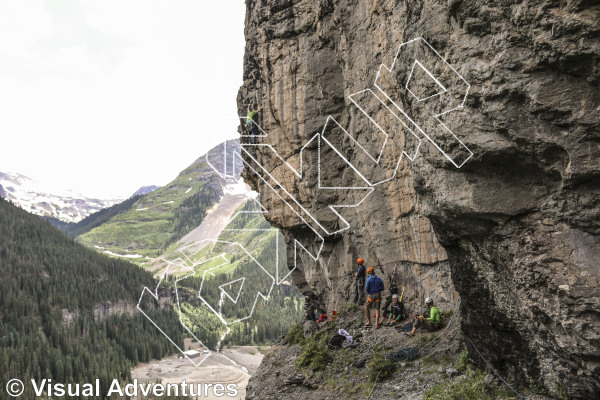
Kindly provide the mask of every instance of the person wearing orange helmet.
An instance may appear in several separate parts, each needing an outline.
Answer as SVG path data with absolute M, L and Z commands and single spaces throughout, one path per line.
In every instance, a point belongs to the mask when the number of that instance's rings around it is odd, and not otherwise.
M 367 301 L 365 307 L 365 311 L 367 319 L 366 327 L 372 326 L 371 321 L 370 309 L 375 308 L 375 329 L 379 329 L 380 325 L 381 292 L 384 292 L 384 285 L 382 279 L 376 276 L 374 268 L 370 267 L 366 270 L 369 277 L 366 282 L 365 288 L 368 294 Z
M 355 287 L 353 303 L 357 304 L 363 304 L 365 296 L 365 292 L 366 270 L 364 264 L 364 258 L 357 258 L 358 268 L 354 275 L 355 277 Z

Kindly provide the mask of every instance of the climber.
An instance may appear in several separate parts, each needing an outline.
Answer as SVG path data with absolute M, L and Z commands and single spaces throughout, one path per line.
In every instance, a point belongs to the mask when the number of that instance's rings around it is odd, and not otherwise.
M 397 281 L 398 276 L 397 275 L 397 264 L 395 266 L 392 273 L 388 275 L 389 283 L 389 293 L 382 302 L 383 303 L 382 308 L 384 310 L 389 310 L 393 300 L 392 296 L 399 293 Z
M 354 273 L 355 279 L 355 287 L 354 298 L 353 302 L 356 304 L 362 304 L 364 301 L 365 286 L 365 282 L 366 270 L 364 266 L 364 258 L 357 258 L 358 268 L 355 274 Z
M 366 272 L 369 276 L 366 282 L 366 290 L 368 295 L 366 304 L 365 309 L 367 319 L 367 323 L 364 327 L 368 327 L 372 326 L 371 321 L 370 309 L 373 308 L 375 309 L 375 327 L 377 330 L 380 326 L 380 315 L 381 297 L 381 293 L 384 289 L 384 285 L 382 280 L 378 277 L 376 275 L 373 267 L 369 267 Z
M 399 294 L 392 294 L 392 300 L 391 309 L 384 312 L 384 318 L 381 325 L 388 326 L 394 326 L 398 322 L 402 320 L 404 316 L 404 307 L 403 303 L 399 301 Z
M 258 125 L 255 119 L 257 115 L 262 109 L 262 107 L 255 109 L 254 106 L 254 102 L 248 104 L 246 122 L 246 128 L 252 136 L 251 140 L 253 144 L 256 144 L 257 139 L 256 138 L 258 134 Z
M 408 336 L 413 336 L 419 327 L 424 326 L 428 331 L 433 332 L 439 328 L 440 320 L 441 316 L 440 311 L 437 307 L 435 307 L 431 298 L 426 298 L 425 302 L 429 310 L 429 317 L 427 318 L 423 315 L 415 316 L 412 332 L 403 332 Z
M 316 319 L 314 310 L 314 306 L 309 296 L 305 296 L 304 299 L 304 310 L 305 320 L 310 321 L 315 321 Z

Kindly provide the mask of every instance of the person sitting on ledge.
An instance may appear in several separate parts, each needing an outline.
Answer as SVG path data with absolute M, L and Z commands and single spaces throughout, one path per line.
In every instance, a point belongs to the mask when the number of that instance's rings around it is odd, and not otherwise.
M 395 324 L 403 319 L 404 306 L 402 302 L 400 302 L 398 294 L 393 294 L 392 298 L 392 302 L 390 310 L 386 310 L 384 314 L 384 319 L 381 324 L 384 326 L 394 326 Z
M 435 307 L 431 298 L 426 298 L 425 302 L 429 310 L 429 317 L 425 318 L 423 315 L 415 316 L 412 332 L 405 332 L 406 335 L 412 337 L 415 333 L 417 329 L 423 326 L 429 331 L 432 332 L 439 328 L 441 314 L 439 308 Z

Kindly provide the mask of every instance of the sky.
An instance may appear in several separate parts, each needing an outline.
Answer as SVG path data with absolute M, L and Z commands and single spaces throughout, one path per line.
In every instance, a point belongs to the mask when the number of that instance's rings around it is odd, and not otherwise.
M 242 83 L 243 35 L 245 6 L 243 0 L 212 1 L 192 0 L 50 0 L 44 1 L 0 0 L 0 172 L 18 172 L 42 183 L 64 189 L 68 188 L 85 195 L 104 199 L 128 197 L 143 185 L 166 185 L 182 170 L 211 148 L 225 140 L 237 136 L 235 124 L 237 91 Z

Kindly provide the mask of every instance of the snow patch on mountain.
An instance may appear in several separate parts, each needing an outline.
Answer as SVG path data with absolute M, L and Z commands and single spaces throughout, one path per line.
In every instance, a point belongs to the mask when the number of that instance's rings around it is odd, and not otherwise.
M 232 183 L 228 183 L 224 188 L 224 193 L 234 195 L 244 195 L 250 199 L 255 199 L 258 195 L 258 193 L 250 189 L 250 187 L 244 182 L 243 178 L 240 177 L 237 181 Z
M 144 256 L 137 254 L 128 254 L 124 255 L 115 253 L 108 250 L 103 250 L 104 253 L 115 257 L 128 258 L 143 258 Z
M 55 218 L 65 222 L 76 223 L 93 213 L 121 202 L 124 199 L 94 199 L 65 188 L 48 187 L 28 177 L 18 173 L 0 173 L 0 196 L 29 212 L 37 215 Z

